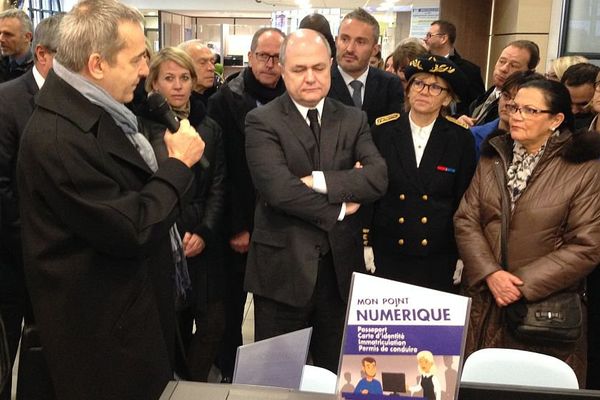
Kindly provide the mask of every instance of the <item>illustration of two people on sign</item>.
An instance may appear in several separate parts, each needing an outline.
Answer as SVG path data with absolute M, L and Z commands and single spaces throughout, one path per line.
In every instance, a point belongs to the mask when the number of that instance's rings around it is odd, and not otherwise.
M 418 392 L 423 392 L 423 397 L 429 400 L 441 400 L 441 385 L 436 375 L 436 368 L 433 354 L 429 351 L 422 351 L 417 354 L 418 369 L 419 373 L 417 384 L 409 387 L 408 390 L 411 396 Z M 361 362 L 361 366 L 364 377 L 359 381 L 354 390 L 354 394 L 383 394 L 383 389 L 381 384 L 375 377 L 377 373 L 376 360 L 372 357 L 364 357 Z

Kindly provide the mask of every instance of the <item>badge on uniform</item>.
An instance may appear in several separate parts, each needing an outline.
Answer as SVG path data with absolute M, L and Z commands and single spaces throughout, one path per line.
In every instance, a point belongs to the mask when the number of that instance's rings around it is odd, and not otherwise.
M 447 167 L 445 166 L 439 165 L 435 168 L 439 171 L 452 173 L 456 173 L 456 169 L 454 168 Z

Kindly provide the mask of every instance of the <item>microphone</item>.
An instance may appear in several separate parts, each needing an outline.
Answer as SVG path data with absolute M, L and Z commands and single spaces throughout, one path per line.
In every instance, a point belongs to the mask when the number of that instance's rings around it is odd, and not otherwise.
M 177 132 L 180 126 L 180 122 L 163 95 L 157 92 L 153 92 L 148 95 L 147 102 L 149 111 L 154 117 L 156 121 L 164 125 L 173 133 Z M 209 161 L 204 156 L 198 161 L 202 169 L 207 169 L 210 165 Z

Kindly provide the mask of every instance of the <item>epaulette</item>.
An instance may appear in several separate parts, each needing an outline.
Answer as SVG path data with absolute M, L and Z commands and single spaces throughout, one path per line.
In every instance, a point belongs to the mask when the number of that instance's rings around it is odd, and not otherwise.
M 393 121 L 399 118 L 401 114 L 397 113 L 393 113 L 384 116 L 378 117 L 375 122 L 376 126 L 378 126 L 388 122 Z
M 449 121 L 466 129 L 469 129 L 469 125 L 464 122 L 460 121 L 459 120 L 449 116 L 444 117 Z

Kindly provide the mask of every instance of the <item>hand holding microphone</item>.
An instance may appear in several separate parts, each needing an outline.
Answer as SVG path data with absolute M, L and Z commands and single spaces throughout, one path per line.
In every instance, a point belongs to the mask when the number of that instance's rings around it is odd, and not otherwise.
M 209 163 L 203 156 L 205 144 L 197 132 L 189 123 L 187 119 L 179 121 L 164 97 L 160 93 L 154 92 L 149 95 L 147 100 L 150 113 L 154 116 L 157 121 L 165 125 L 168 130 L 165 134 L 164 138 L 169 157 L 177 158 L 189 167 L 191 167 L 199 161 L 202 168 L 205 169 L 209 167 Z

